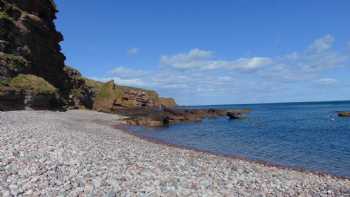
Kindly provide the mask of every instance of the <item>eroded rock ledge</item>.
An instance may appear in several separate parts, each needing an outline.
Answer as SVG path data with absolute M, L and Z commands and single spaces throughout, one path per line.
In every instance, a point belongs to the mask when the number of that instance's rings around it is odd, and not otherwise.
M 185 122 L 197 122 L 201 121 L 206 118 L 214 118 L 227 116 L 230 119 L 239 119 L 245 117 L 246 114 L 251 111 L 248 109 L 232 109 L 228 110 L 224 109 L 186 109 L 166 108 L 159 109 L 126 109 L 118 112 L 121 114 L 127 116 L 126 123 L 130 125 L 150 127 L 162 127 L 167 126 L 178 123 Z

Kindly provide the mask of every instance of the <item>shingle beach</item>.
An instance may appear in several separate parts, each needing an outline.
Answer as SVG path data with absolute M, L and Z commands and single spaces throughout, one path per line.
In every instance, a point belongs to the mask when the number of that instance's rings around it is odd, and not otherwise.
M 252 162 L 172 147 L 154 143 L 144 140 L 112 127 L 120 122 L 118 115 L 105 114 L 91 111 L 50 112 L 46 111 L 17 111 L 13 112 L 0 112 L 0 196 L 134 196 L 290 196 L 350 196 L 350 181 L 345 179 L 269 166 Z

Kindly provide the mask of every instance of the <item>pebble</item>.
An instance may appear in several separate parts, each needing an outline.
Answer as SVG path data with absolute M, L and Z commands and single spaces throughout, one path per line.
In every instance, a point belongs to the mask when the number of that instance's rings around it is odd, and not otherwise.
M 251 162 L 218 156 L 151 143 L 111 127 L 120 123 L 120 116 L 89 111 L 74 110 L 66 112 L 26 111 L 0 112 L 0 196 L 104 196 L 108 197 L 125 196 L 220 196 L 350 196 L 350 180 L 267 166 Z

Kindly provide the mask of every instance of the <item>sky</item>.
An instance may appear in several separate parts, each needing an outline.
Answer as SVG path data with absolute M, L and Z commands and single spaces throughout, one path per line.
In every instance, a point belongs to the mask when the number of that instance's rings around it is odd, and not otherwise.
M 56 0 L 59 11 L 56 22 L 57 28 L 64 36 L 65 40 L 61 43 L 62 49 L 67 58 L 66 64 L 79 69 L 84 76 L 103 81 L 113 80 L 118 84 L 157 90 L 161 96 L 175 98 L 179 105 L 196 105 L 285 102 L 350 100 L 350 1 L 346 0 L 298 0 L 290 1 L 268 0 L 222 0 L 218 1 L 188 0 L 178 0 L 174 1 L 154 0 L 145 1 L 135 0 L 74 1 Z

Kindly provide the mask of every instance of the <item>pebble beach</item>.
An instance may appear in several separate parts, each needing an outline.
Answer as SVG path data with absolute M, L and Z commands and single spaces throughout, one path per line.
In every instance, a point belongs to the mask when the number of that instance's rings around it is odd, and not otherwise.
M 136 137 L 114 127 L 121 123 L 121 117 L 117 115 L 107 114 L 90 111 L 75 110 L 66 112 L 28 111 L 0 112 L 0 197 L 11 196 L 127 196 L 218 196 L 350 196 L 350 180 L 331 176 L 280 168 L 248 161 L 220 156 L 153 143 Z

